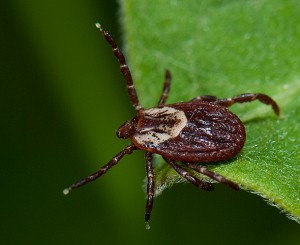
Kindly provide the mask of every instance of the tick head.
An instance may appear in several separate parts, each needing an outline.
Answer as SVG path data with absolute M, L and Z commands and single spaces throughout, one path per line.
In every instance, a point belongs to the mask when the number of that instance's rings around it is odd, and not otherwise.
M 136 117 L 131 120 L 124 123 L 119 127 L 116 133 L 118 138 L 125 139 L 129 138 L 134 134 L 136 133 L 137 122 L 138 120 Z

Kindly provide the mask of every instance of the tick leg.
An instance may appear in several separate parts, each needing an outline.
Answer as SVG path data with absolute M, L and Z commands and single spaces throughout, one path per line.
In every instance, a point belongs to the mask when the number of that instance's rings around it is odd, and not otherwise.
M 148 152 L 145 153 L 146 165 L 147 183 L 147 200 L 146 207 L 145 220 L 147 223 L 150 219 L 151 212 L 153 207 L 154 188 L 154 173 L 152 163 L 152 153 Z
M 175 161 L 169 159 L 165 159 L 167 163 L 168 163 L 173 167 L 176 172 L 187 180 L 191 183 L 197 187 L 207 191 L 212 191 L 213 189 L 213 187 L 211 183 L 204 182 L 195 177 L 190 173 L 183 168 L 178 165 Z
M 165 76 L 165 80 L 163 88 L 163 91 L 159 101 L 158 105 L 164 105 L 168 96 L 168 95 L 170 88 L 171 78 L 171 74 L 169 70 L 166 70 Z
M 135 150 L 138 149 L 132 144 L 130 144 L 120 152 L 106 164 L 102 167 L 96 172 L 81 180 L 73 184 L 68 188 L 64 189 L 63 193 L 66 195 L 72 190 L 76 188 L 78 188 L 98 178 L 107 172 L 110 168 L 118 163 L 125 155 L 130 154 Z
M 121 72 L 127 84 L 127 90 L 132 103 L 136 110 L 137 111 L 143 109 L 141 105 L 139 103 L 138 97 L 134 86 L 132 76 L 129 67 L 128 67 L 124 56 L 122 52 L 114 40 L 111 36 L 108 31 L 102 29 L 100 23 L 96 23 L 96 26 L 100 31 L 103 35 L 106 40 L 110 45 L 113 51 L 113 52 L 119 63 Z
M 273 109 L 277 116 L 279 116 L 280 112 L 279 106 L 277 104 L 272 98 L 267 95 L 258 93 L 244 93 L 246 94 L 242 94 L 232 97 L 233 98 L 218 99 L 217 97 L 213 96 L 200 96 L 193 99 L 192 101 L 199 100 L 210 102 L 227 107 L 231 106 L 236 103 L 240 103 L 251 102 L 255 100 L 258 100 L 263 103 L 267 105 L 271 105 Z
M 273 109 L 277 116 L 279 116 L 280 112 L 279 106 L 277 104 L 272 98 L 267 95 L 258 93 L 244 93 L 246 94 L 241 94 L 233 97 L 233 98 L 220 99 L 216 101 L 216 104 L 222 105 L 228 107 L 234 104 L 235 103 L 240 103 L 251 102 L 255 100 L 258 100 L 263 103 L 267 105 L 271 105 Z
M 219 100 L 217 97 L 209 95 L 202 95 L 204 96 L 199 96 L 192 99 L 191 101 L 201 101 L 214 102 Z
M 235 183 L 227 179 L 223 176 L 214 172 L 213 172 L 209 170 L 205 167 L 200 165 L 189 163 L 184 163 L 186 166 L 198 172 L 211 178 L 212 179 L 217 181 L 235 190 L 239 190 L 239 186 Z

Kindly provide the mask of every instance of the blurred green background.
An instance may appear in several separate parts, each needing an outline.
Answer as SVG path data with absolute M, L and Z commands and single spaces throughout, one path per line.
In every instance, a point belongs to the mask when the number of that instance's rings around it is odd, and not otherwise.
M 125 90 L 125 86 L 110 48 L 105 42 L 93 24 L 99 20 L 112 34 L 120 44 L 122 40 L 119 24 L 118 5 L 115 1 L 98 1 L 94 0 L 82 1 L 13 1 L 0 1 L 1 34 L 1 158 L 0 178 L 1 186 L 1 215 L 0 244 L 206 244 L 300 244 L 299 224 L 288 219 L 275 208 L 268 205 L 262 198 L 243 191 L 235 192 L 217 184 L 214 193 L 202 192 L 190 185 L 178 185 L 165 192 L 155 200 L 151 223 L 151 231 L 145 230 L 144 219 L 145 196 L 142 186 L 145 175 L 143 154 L 139 153 L 126 157 L 122 162 L 99 180 L 66 196 L 62 195 L 62 190 L 74 182 L 99 168 L 128 143 L 118 140 L 115 136 L 115 131 L 121 123 L 134 115 Z

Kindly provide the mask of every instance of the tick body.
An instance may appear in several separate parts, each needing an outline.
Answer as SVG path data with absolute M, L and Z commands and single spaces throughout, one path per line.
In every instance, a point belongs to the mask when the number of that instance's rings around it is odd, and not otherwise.
M 224 160 L 231 158 L 239 152 L 244 144 L 246 136 L 244 127 L 239 118 L 229 111 L 226 107 L 217 105 L 201 100 L 178 103 L 146 110 L 141 113 L 141 116 L 133 119 L 130 124 L 135 125 L 136 131 L 130 138 L 132 142 L 137 148 L 161 155 L 166 158 L 177 161 L 197 163 L 202 162 L 212 162 Z
M 194 176 L 190 170 L 195 171 L 207 176 L 216 181 L 226 185 L 233 189 L 238 190 L 239 186 L 235 183 L 216 173 L 209 170 L 204 166 L 198 163 L 206 163 L 222 161 L 232 158 L 240 152 L 244 145 L 246 138 L 246 133 L 242 122 L 237 116 L 228 110 L 228 107 L 236 103 L 243 103 L 258 100 L 265 104 L 272 106 L 275 113 L 279 116 L 279 108 L 276 102 L 267 95 L 258 93 L 248 93 L 239 95 L 231 98 L 221 99 L 214 96 L 199 96 L 187 102 L 183 102 L 166 105 L 165 104 L 170 89 L 171 75 L 168 69 L 165 74 L 165 81 L 162 94 L 156 107 L 145 109 L 140 105 L 131 74 L 123 54 L 108 32 L 102 29 L 101 25 L 97 23 L 96 26 L 110 45 L 120 65 L 121 72 L 126 82 L 129 97 L 136 111 L 136 116 L 132 119 L 122 124 L 117 132 L 117 137 L 124 139 L 128 139 L 132 142 L 116 155 L 106 164 L 96 172 L 81 180 L 75 183 L 68 188 L 64 190 L 64 194 L 68 194 L 72 190 L 88 183 L 98 178 L 107 172 L 110 168 L 118 163 L 125 155 L 130 154 L 136 150 L 141 150 L 145 151 L 147 183 L 147 201 L 146 205 L 145 222 L 149 221 L 153 205 L 154 189 L 154 173 L 152 163 L 152 158 L 153 154 L 160 154 L 170 166 L 180 175 L 198 188 L 209 191 L 213 190 L 212 184 L 201 180 Z M 180 166 L 177 162 L 181 162 Z

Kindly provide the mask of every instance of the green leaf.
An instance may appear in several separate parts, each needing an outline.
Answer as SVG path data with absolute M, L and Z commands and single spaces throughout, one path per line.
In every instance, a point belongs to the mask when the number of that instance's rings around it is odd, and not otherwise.
M 270 107 L 258 102 L 232 106 L 231 110 L 241 118 L 245 125 L 247 133 L 247 141 L 241 153 L 229 161 L 211 164 L 210 168 L 237 183 L 245 190 L 261 195 L 271 204 L 275 205 L 285 212 L 293 219 L 300 222 L 300 156 L 299 152 L 300 140 L 299 122 L 300 110 L 300 54 L 300 2 L 296 0 L 226 1 L 218 0 L 162 1 L 128 0 L 122 2 L 122 17 L 125 36 L 126 51 L 141 103 L 146 107 L 155 106 L 161 93 L 165 69 L 170 69 L 172 74 L 172 86 L 168 103 L 188 100 L 199 95 L 209 94 L 224 98 L 247 92 L 258 92 L 267 94 L 277 101 L 281 109 L 281 116 L 277 118 Z M 167 165 L 158 162 L 159 166 L 155 168 L 156 194 L 160 193 L 163 189 L 183 180 Z

